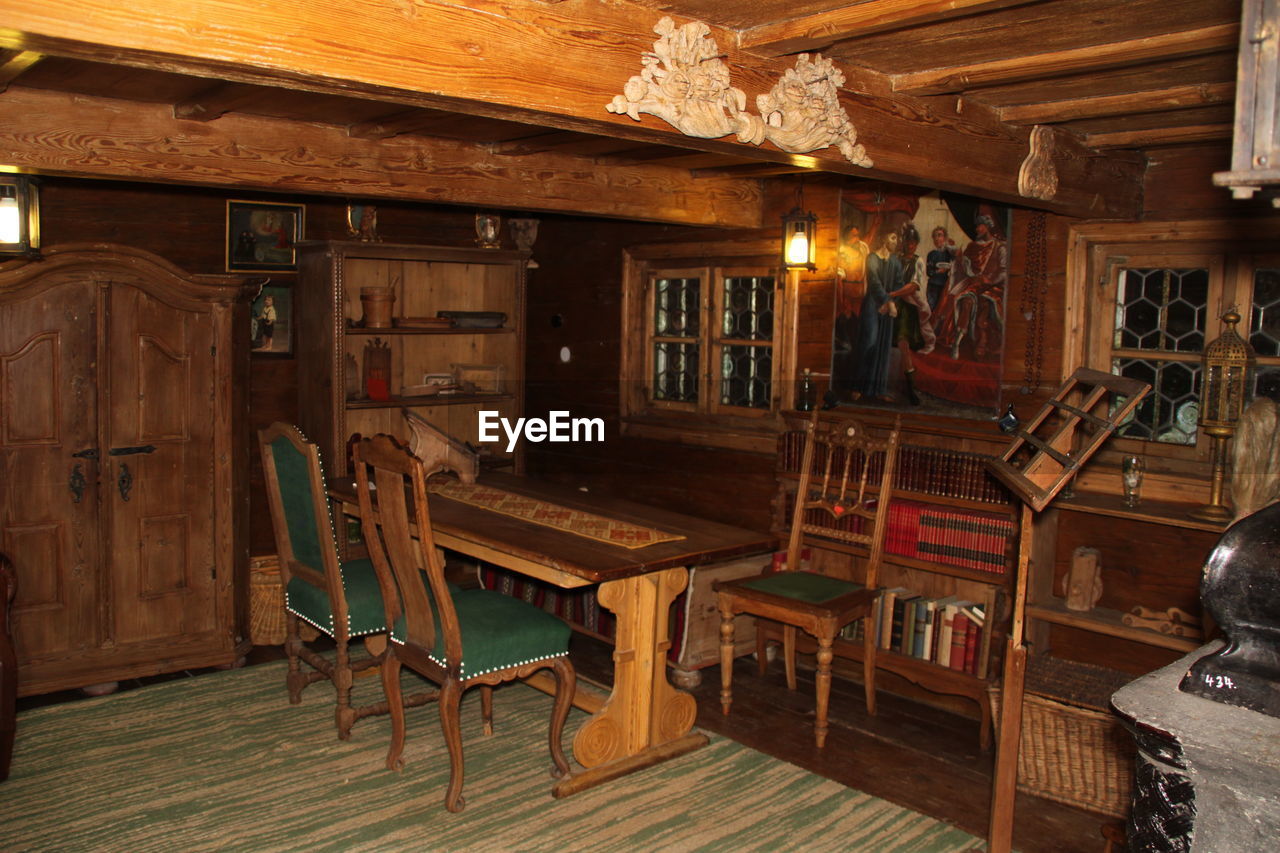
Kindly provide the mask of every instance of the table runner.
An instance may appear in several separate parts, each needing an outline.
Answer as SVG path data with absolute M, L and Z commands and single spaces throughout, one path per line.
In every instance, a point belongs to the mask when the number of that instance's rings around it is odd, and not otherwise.
M 675 534 L 566 507 L 496 488 L 453 481 L 430 484 L 429 490 L 450 499 L 538 524 L 559 529 L 631 550 L 659 543 L 685 539 L 683 535 Z

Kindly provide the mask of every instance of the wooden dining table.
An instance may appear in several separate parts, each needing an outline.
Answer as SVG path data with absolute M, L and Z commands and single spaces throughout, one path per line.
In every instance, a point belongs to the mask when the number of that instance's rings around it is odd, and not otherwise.
M 574 703 L 592 712 L 574 738 L 573 755 L 582 768 L 566 776 L 552 790 L 559 798 L 706 745 L 707 736 L 692 731 L 697 711 L 694 697 L 670 684 L 666 672 L 667 652 L 671 644 L 669 612 L 672 603 L 688 583 L 688 568 L 775 550 L 777 542 L 774 536 L 544 481 L 498 472 L 484 473 L 463 500 L 433 491 L 428 500 L 435 545 L 567 589 L 599 584 L 597 601 L 616 616 L 613 683 L 605 700 L 581 692 Z M 333 481 L 329 492 L 347 514 L 359 516 L 353 480 Z M 508 497 L 499 508 L 471 502 L 472 493 L 490 498 L 499 493 Z M 571 527 L 576 518 L 589 535 Z

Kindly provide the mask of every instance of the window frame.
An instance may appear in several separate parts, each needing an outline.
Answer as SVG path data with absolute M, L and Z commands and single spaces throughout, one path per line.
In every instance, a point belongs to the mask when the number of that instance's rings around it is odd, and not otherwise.
M 775 240 L 754 239 L 737 243 L 652 244 L 624 249 L 620 390 L 622 433 L 692 444 L 773 453 L 790 384 L 786 378 L 794 373 L 795 279 L 781 268 Z M 773 327 L 769 407 L 763 408 L 732 406 L 721 402 L 720 360 L 723 347 L 744 343 L 758 346 L 764 343 L 723 337 L 722 328 L 724 277 L 737 275 L 771 276 L 774 280 Z M 698 402 L 688 403 L 653 399 L 655 282 L 658 278 L 702 274 Z
M 1200 362 L 1200 354 L 1113 347 L 1120 268 L 1166 267 L 1170 268 L 1203 267 L 1209 269 L 1209 293 L 1206 301 L 1205 346 L 1222 333 L 1221 315 L 1234 304 L 1243 316 L 1238 330 L 1247 337 L 1251 304 L 1246 298 L 1252 291 L 1254 268 L 1280 266 L 1280 254 L 1267 250 L 1280 235 L 1280 220 L 1244 221 L 1227 219 L 1130 223 L 1087 223 L 1072 225 L 1069 249 L 1064 342 L 1063 381 L 1077 364 L 1110 373 L 1113 357 L 1135 356 L 1153 360 Z M 1189 445 L 1116 435 L 1110 443 L 1114 451 L 1208 465 L 1211 442 L 1198 440 Z M 1259 358 L 1259 365 L 1280 366 L 1280 357 Z

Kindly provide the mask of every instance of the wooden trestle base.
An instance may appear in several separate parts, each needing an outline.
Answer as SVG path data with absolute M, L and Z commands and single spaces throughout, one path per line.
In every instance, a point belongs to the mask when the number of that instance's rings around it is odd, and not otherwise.
M 564 798 L 635 771 L 643 769 L 701 748 L 709 743 L 709 737 L 699 732 L 692 732 L 679 738 L 646 748 L 641 752 L 569 775 L 554 785 L 552 790 L 554 798 Z

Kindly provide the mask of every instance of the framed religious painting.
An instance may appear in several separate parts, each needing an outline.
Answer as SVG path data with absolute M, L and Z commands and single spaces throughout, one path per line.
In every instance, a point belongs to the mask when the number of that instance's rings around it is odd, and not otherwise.
M 253 271 L 272 272 L 295 271 L 297 267 L 296 256 L 296 245 L 303 237 L 305 209 L 304 205 L 248 201 L 228 200 L 226 212 L 226 271 L 231 272 Z
M 989 418 L 998 412 L 1004 352 L 1011 210 L 1006 206 L 952 194 L 881 185 L 842 190 L 832 346 L 831 389 L 835 404 L 880 407 L 945 415 Z

